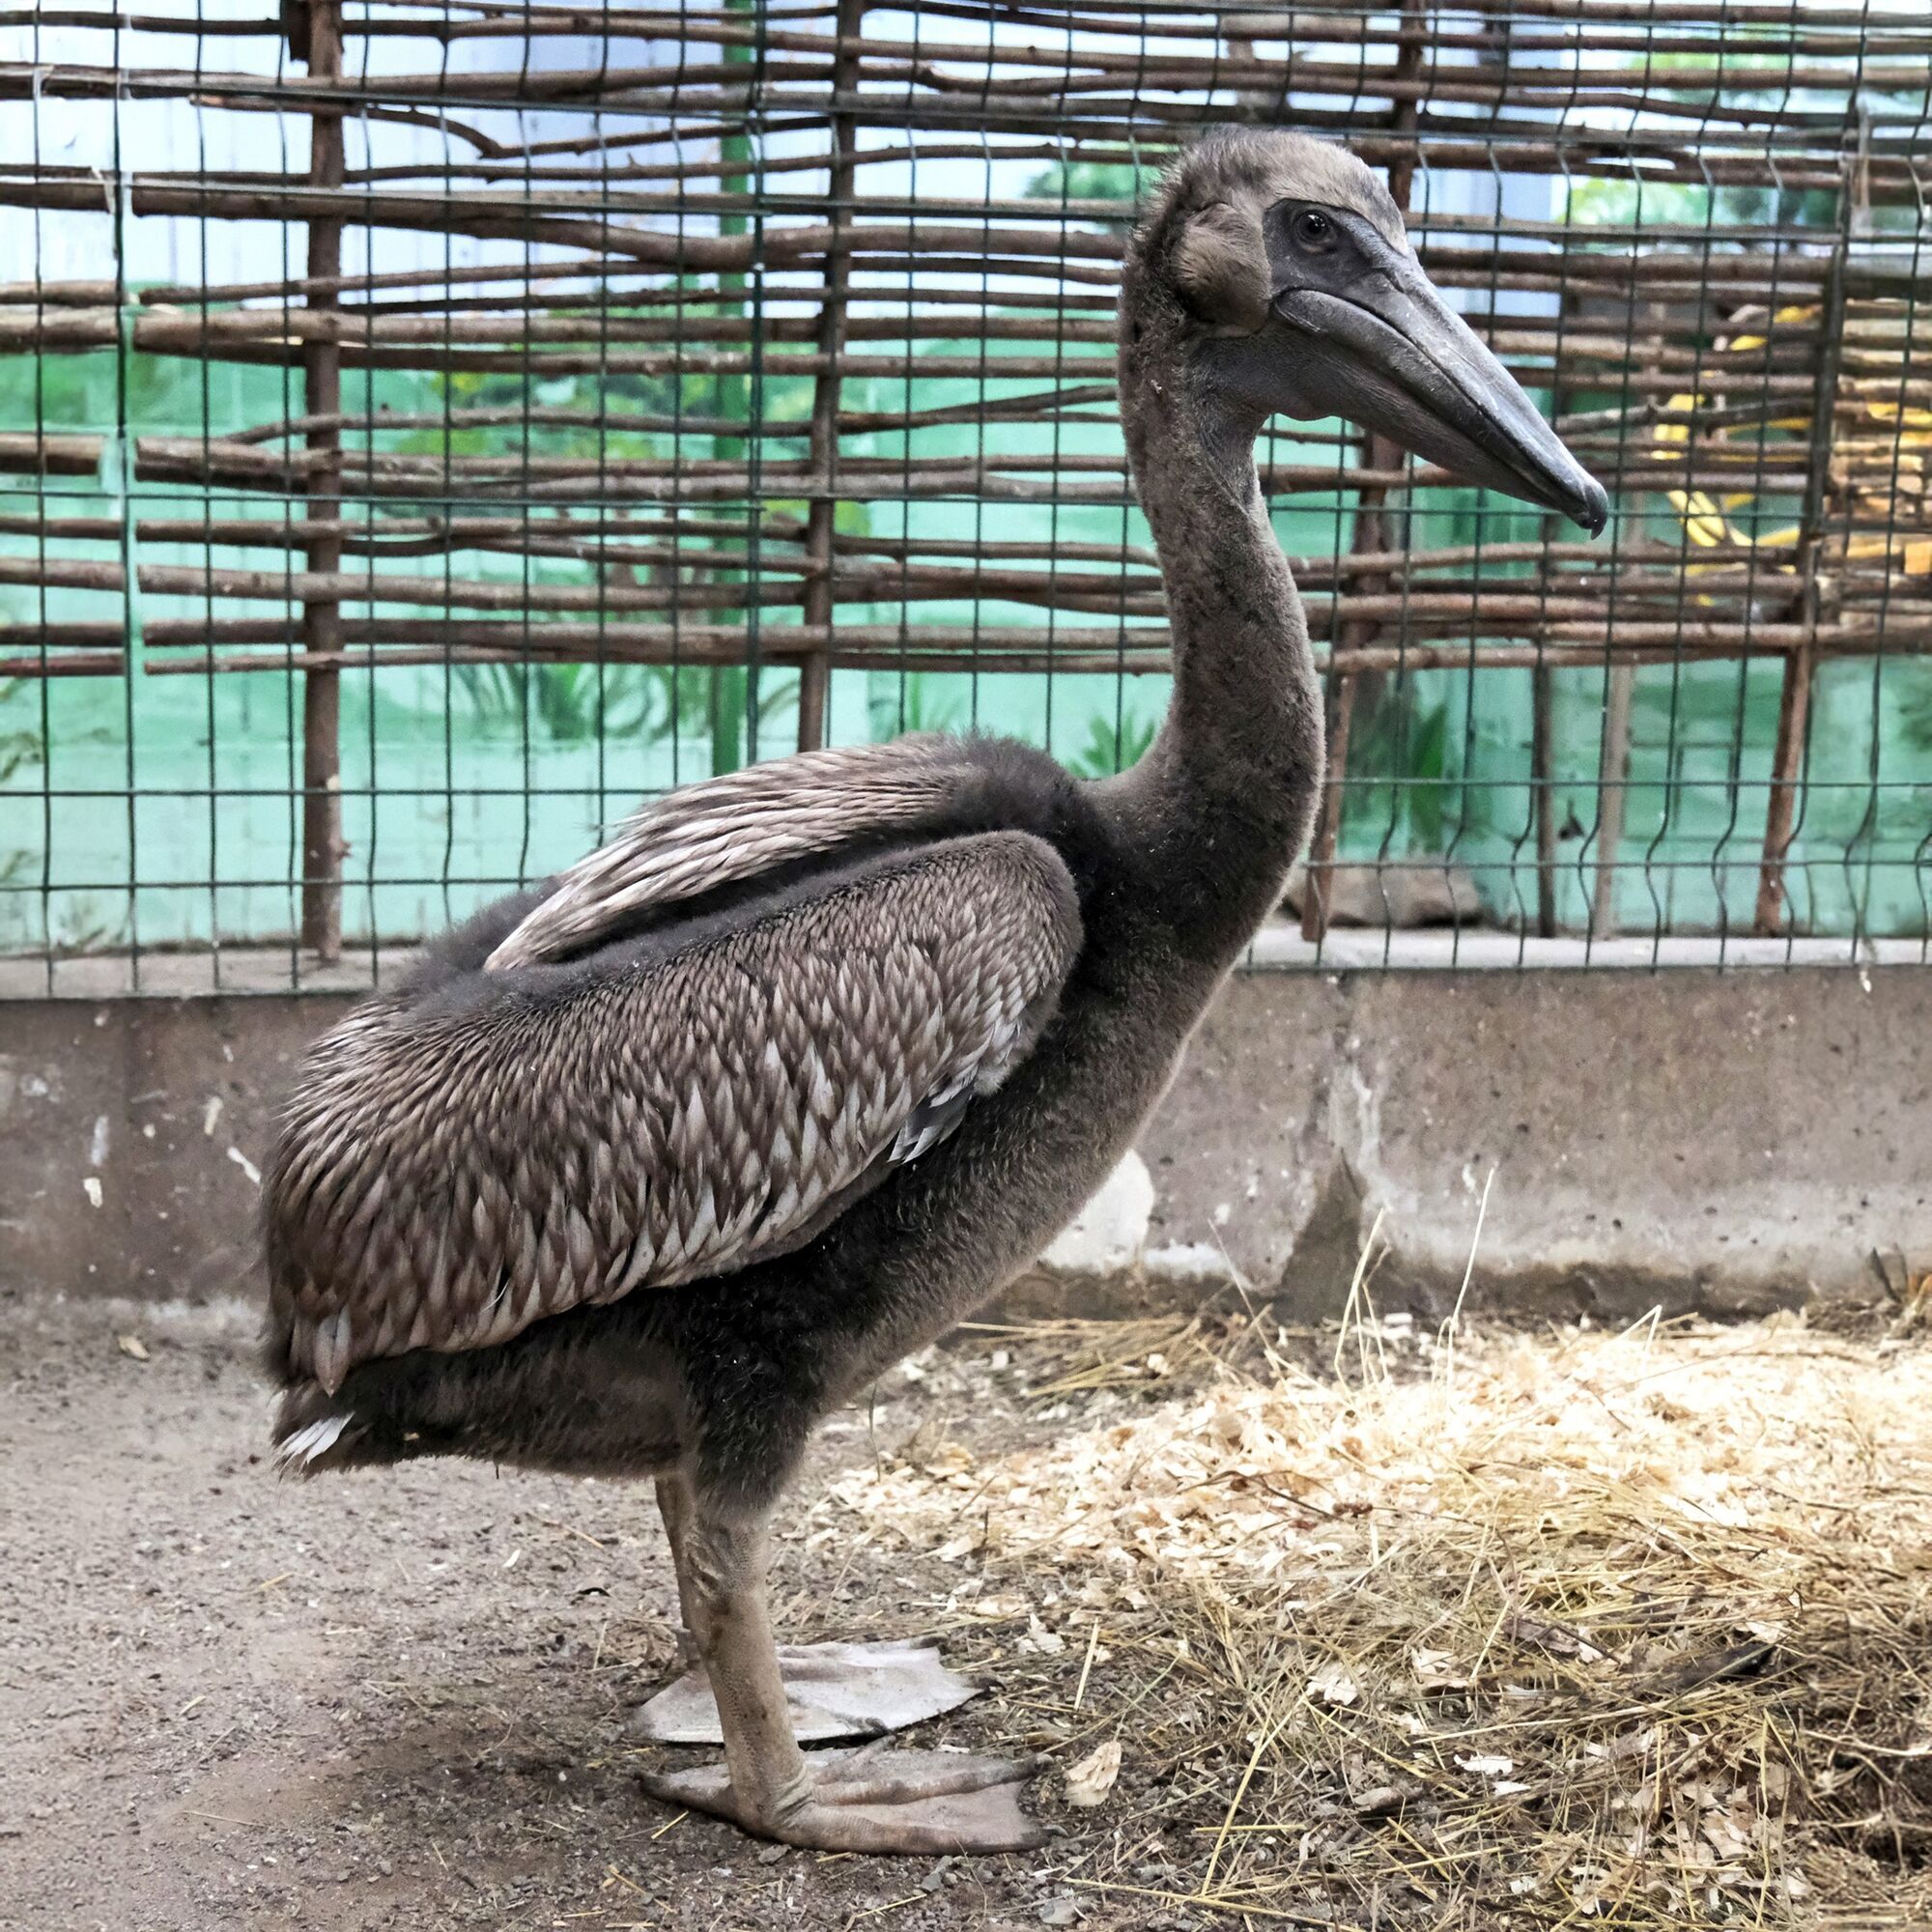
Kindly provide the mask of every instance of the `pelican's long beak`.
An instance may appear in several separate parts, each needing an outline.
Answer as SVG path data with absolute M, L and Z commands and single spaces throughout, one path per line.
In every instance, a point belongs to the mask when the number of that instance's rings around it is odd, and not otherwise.
M 1594 535 L 1604 527 L 1609 511 L 1606 492 L 1577 462 L 1519 384 L 1408 257 L 1395 249 L 1366 222 L 1349 224 L 1360 266 L 1344 286 L 1323 288 L 1305 281 L 1273 290 L 1273 312 L 1290 327 L 1307 337 L 1338 413 L 1381 432 L 1418 455 L 1469 479 L 1569 516 Z

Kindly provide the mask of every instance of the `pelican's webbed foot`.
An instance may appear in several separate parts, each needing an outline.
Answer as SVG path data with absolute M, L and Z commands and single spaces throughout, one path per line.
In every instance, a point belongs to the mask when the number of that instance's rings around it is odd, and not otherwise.
M 640 1782 L 649 1794 L 667 1803 L 726 1818 L 750 1833 L 799 1847 L 835 1852 L 932 1855 L 1011 1852 L 1038 1847 L 1046 1833 L 1018 1804 L 1020 1788 L 1046 1764 L 1041 1758 L 1012 1761 L 930 1751 L 889 1751 L 873 1747 L 810 1752 L 805 1760 L 810 1778 L 802 1792 L 762 1814 L 734 1789 L 727 1766 L 720 1764 L 681 1772 L 644 1775 Z
M 923 1640 L 862 1643 L 833 1642 L 810 1645 L 779 1645 L 777 1653 L 794 1737 L 804 1744 L 880 1737 L 946 1714 L 979 1694 L 980 1687 L 942 1664 L 936 1645 Z M 723 1731 L 709 1677 L 701 1662 L 638 1709 L 626 1729 L 639 1740 L 675 1744 L 722 1744 Z
M 1015 1851 L 1038 1845 L 1046 1834 L 1018 1808 L 1018 1789 L 1040 1766 L 930 1751 L 830 1750 L 806 1755 L 795 1737 L 792 1715 L 799 1692 L 871 1676 L 864 1696 L 875 1705 L 894 1701 L 879 1686 L 909 1675 L 922 1695 L 946 1699 L 921 1715 L 951 1707 L 973 1689 L 915 1646 L 832 1646 L 793 1653 L 788 1671 L 771 1635 L 765 1583 L 769 1545 L 766 1512 L 738 1498 L 695 1487 L 680 1473 L 659 1484 L 676 1558 L 681 1606 L 703 1662 L 711 1709 L 724 1744 L 724 1764 L 643 1776 L 644 1790 L 668 1803 L 727 1818 L 749 1832 L 794 1845 L 831 1851 L 926 1854 Z M 856 1671 L 848 1652 L 873 1653 L 870 1663 Z

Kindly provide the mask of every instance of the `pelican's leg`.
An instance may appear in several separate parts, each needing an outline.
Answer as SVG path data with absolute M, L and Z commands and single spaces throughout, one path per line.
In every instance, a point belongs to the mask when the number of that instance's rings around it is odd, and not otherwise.
M 691 1497 L 688 1482 L 681 1472 L 672 1471 L 657 1478 L 655 1485 L 656 1498 L 666 1532 L 676 1578 L 681 1621 L 678 1643 L 679 1663 L 689 1668 L 702 1671 L 696 1633 L 695 1609 L 684 1547 L 691 1510 Z
M 731 1799 L 744 1823 L 776 1821 L 800 1807 L 810 1796 L 810 1780 L 787 1718 L 786 1701 L 768 1618 L 765 1579 L 768 1556 L 767 1523 L 763 1517 L 736 1521 L 723 1512 L 691 1508 L 682 1514 L 680 1585 L 688 1624 L 712 1685 L 721 1720 Z
M 805 1743 L 881 1736 L 943 1715 L 978 1695 L 981 1687 L 944 1666 L 933 1642 L 898 1641 L 778 1646 L 793 1736 Z M 689 1480 L 679 1471 L 657 1479 L 656 1492 L 677 1577 L 682 1625 L 679 1643 L 680 1677 L 637 1710 L 628 1728 L 634 1737 L 652 1742 L 717 1745 L 724 1741 L 718 1709 L 696 1641 L 696 1618 L 684 1546 L 694 1507 Z
M 1044 1834 L 1018 1809 L 1017 1791 L 1038 1766 L 925 1752 L 833 1751 L 807 1756 L 800 1748 L 787 1713 L 786 1690 L 769 1623 L 766 1595 L 768 1516 L 715 1501 L 700 1492 L 693 1495 L 682 1530 L 684 1574 L 695 1635 L 715 1695 L 725 1750 L 724 1765 L 643 1777 L 644 1789 L 666 1802 L 721 1815 L 760 1835 L 822 1850 L 933 1854 L 1023 1849 L 1040 1843 Z

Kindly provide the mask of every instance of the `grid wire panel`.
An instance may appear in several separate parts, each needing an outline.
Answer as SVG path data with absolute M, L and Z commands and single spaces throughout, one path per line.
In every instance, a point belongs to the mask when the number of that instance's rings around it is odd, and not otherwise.
M 26 275 L 0 292 L 0 982 L 14 992 L 343 984 L 499 891 L 568 862 L 642 795 L 793 748 L 948 726 L 1013 731 L 1099 775 L 1138 755 L 1165 701 L 1164 599 L 1123 463 L 1111 359 L 1117 267 L 1132 215 L 1176 147 L 1210 124 L 1289 125 L 1345 140 L 1387 175 L 1427 266 L 1614 493 L 1612 530 L 1595 545 L 1339 424 L 1278 426 L 1261 448 L 1263 483 L 1305 593 L 1327 689 L 1332 772 L 1310 857 L 1262 952 L 1278 961 L 1915 958 L 1932 950 L 1932 357 L 1926 158 L 1932 39 L 1919 0 L 1481 0 L 1454 7 L 952 0 L 590 9 L 487 0 L 154 3 L 140 15 L 72 7 L 0 14 L 0 230 Z

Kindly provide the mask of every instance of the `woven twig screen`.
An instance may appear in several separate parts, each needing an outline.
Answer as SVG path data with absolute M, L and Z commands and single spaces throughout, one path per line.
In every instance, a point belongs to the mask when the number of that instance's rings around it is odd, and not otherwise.
M 2 14 L 0 217 L 16 279 L 0 291 L 0 940 L 38 986 L 96 985 L 100 956 L 151 977 L 166 952 L 214 985 L 324 980 L 574 855 L 641 794 L 796 747 L 938 726 L 1016 731 L 1098 773 L 1133 758 L 1165 699 L 1163 603 L 1114 420 L 1111 310 L 1123 232 L 1165 157 L 1203 125 L 1278 122 L 1343 138 L 1387 173 L 1425 260 L 1614 492 L 1614 526 L 1597 545 L 1331 423 L 1271 437 L 1263 474 L 1327 667 L 1333 782 L 1274 957 L 1589 957 L 1926 956 L 1932 847 L 1932 336 L 1926 325 L 1931 37 L 1921 6 L 1553 0 L 1388 9 L 939 0 L 914 11 L 798 5 L 593 9 L 462 0 L 359 6 L 234 4 L 137 14 L 55 7 Z

